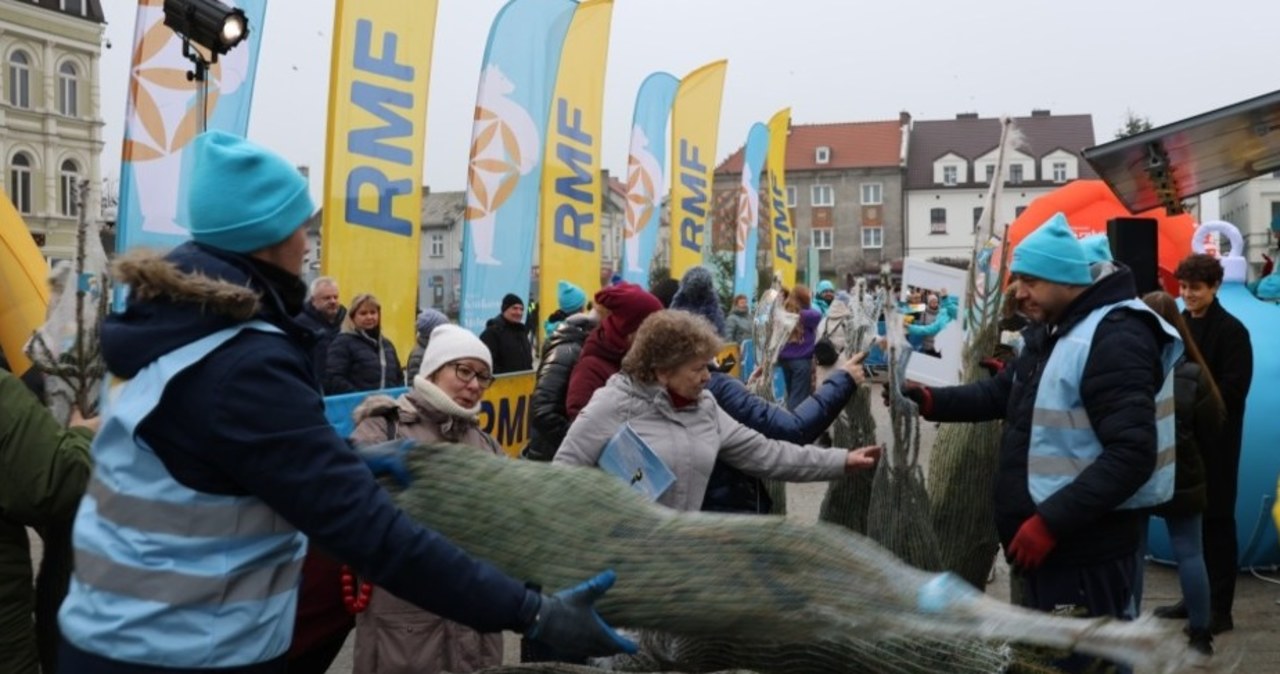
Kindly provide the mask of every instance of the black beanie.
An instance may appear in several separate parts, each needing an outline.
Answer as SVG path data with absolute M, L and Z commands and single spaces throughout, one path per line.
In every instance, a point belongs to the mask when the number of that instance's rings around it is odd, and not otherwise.
M 524 306 L 524 303 L 520 297 L 512 293 L 508 293 L 503 298 L 501 306 L 501 311 L 504 312 L 513 305 L 519 305 Z

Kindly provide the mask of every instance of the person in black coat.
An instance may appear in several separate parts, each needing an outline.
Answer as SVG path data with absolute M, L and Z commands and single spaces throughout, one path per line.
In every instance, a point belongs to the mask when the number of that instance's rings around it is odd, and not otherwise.
M 322 276 L 313 280 L 309 287 L 307 301 L 302 310 L 295 318 L 299 324 L 315 332 L 318 337 L 311 351 L 311 358 L 317 382 L 323 385 L 327 372 L 326 361 L 329 347 L 333 340 L 340 332 L 348 310 L 339 302 L 339 289 L 336 280 L 327 276 Z
M 1232 611 L 1238 566 L 1237 535 L 1235 515 L 1238 487 L 1238 477 L 1246 400 L 1253 376 L 1253 354 L 1249 332 L 1243 324 L 1222 307 L 1216 296 L 1223 280 L 1222 264 L 1211 255 L 1193 254 L 1181 262 L 1175 271 L 1185 308 L 1182 315 L 1220 392 L 1227 414 L 1226 422 L 1212 452 L 1206 456 L 1205 468 L 1208 503 L 1204 523 L 1204 554 L 1210 581 L 1211 611 L 1210 631 L 1215 634 L 1233 629 Z M 1187 618 L 1184 605 L 1157 608 L 1157 616 L 1182 619 Z
M 515 294 L 507 294 L 503 299 L 501 306 L 501 313 L 487 322 L 484 330 L 479 337 L 491 351 L 494 374 L 528 371 L 533 369 L 532 348 L 530 340 L 530 330 L 524 321 L 524 302 Z
M 1144 511 L 1120 508 L 1152 477 L 1157 461 L 1156 395 L 1166 378 L 1162 350 L 1178 348 L 1153 312 L 1111 306 L 1137 298 L 1134 279 L 1128 268 L 1118 264 L 1113 272 L 1093 281 L 1081 246 L 1064 218 L 1056 217 L 1026 238 L 1013 253 L 1011 271 L 1017 283 L 1017 304 L 1034 324 L 1024 332 L 1026 344 L 1018 358 L 994 377 L 962 386 L 930 388 L 908 383 L 904 393 L 919 405 L 921 415 L 930 420 L 948 422 L 1005 419 L 994 488 L 996 529 L 1007 556 L 1025 578 L 1022 605 L 1049 613 L 1066 606 L 1091 616 L 1126 617 L 1131 599 Z M 1103 310 L 1078 377 L 1078 392 L 1084 418 L 1101 448 L 1100 454 L 1069 481 L 1037 502 L 1032 498 L 1029 472 L 1033 419 L 1049 400 L 1041 401 L 1040 380 L 1059 341 L 1093 313 Z M 1094 663 L 1080 657 L 1054 664 L 1068 671 L 1083 671 Z
M 327 395 L 400 387 L 404 385 L 403 373 L 393 344 L 380 333 L 380 304 L 372 294 L 360 294 L 353 299 L 347 329 L 335 337 L 328 351 L 324 389 Z
M 531 419 L 530 424 L 530 441 L 521 453 L 523 458 L 548 462 L 552 460 L 570 425 L 566 404 L 570 376 L 588 336 L 600 323 L 596 313 L 572 315 L 560 322 L 546 344 L 537 372 L 535 387 L 530 400 Z

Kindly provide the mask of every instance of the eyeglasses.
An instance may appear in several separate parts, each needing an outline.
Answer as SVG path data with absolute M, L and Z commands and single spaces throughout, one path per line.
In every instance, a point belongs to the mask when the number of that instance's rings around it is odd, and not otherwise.
M 495 377 L 490 374 L 484 374 L 472 367 L 460 362 L 456 362 L 452 364 L 456 375 L 461 382 L 469 383 L 477 379 L 482 389 L 487 389 L 494 383 Z

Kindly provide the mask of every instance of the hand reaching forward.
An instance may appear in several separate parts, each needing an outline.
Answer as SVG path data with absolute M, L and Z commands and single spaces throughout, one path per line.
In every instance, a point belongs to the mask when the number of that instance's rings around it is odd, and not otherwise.
M 852 473 L 861 470 L 869 470 L 875 467 L 883 452 L 883 447 L 878 445 L 874 445 L 856 449 L 850 450 L 846 456 L 845 473 Z

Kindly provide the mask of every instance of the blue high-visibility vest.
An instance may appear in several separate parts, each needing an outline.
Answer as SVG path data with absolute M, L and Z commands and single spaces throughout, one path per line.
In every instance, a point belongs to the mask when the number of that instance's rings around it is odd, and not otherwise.
M 305 537 L 257 497 L 207 494 L 180 485 L 137 432 L 138 425 L 155 409 L 169 381 L 244 330 L 281 332 L 266 322 L 252 321 L 208 336 L 163 355 L 128 381 L 110 382 L 104 394 L 102 425 L 92 445 L 94 473 L 73 525 L 74 575 L 58 617 L 64 638 L 83 651 L 116 661 L 172 668 L 209 668 L 241 666 L 267 661 L 284 654 L 291 642 Z
M 1155 422 L 1157 434 L 1156 467 L 1151 477 L 1120 509 L 1144 508 L 1164 503 L 1172 498 L 1174 485 L 1176 432 L 1174 415 L 1173 370 L 1184 349 L 1177 331 L 1162 320 L 1141 301 L 1134 299 L 1097 308 L 1056 341 L 1043 373 L 1037 390 L 1032 423 L 1028 461 L 1028 486 L 1033 500 L 1037 505 L 1072 482 L 1101 455 L 1103 448 L 1093 429 L 1080 394 L 1080 384 L 1098 324 L 1112 310 L 1123 309 L 1146 312 L 1157 318 L 1162 329 L 1172 339 L 1162 347 L 1161 358 L 1164 378 L 1155 400 Z

